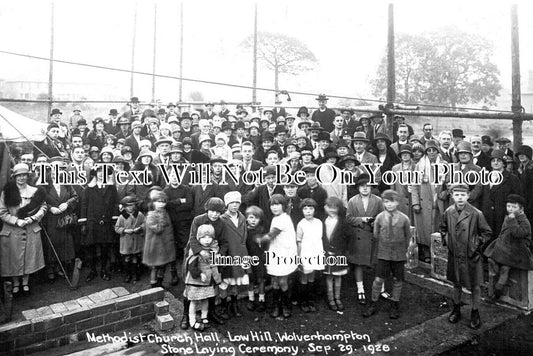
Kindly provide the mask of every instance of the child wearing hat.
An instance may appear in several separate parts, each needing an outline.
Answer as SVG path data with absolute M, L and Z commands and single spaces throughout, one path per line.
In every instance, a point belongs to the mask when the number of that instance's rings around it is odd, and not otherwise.
M 510 269 L 513 268 L 524 270 L 533 270 L 533 255 L 531 251 L 531 226 L 527 218 L 524 213 L 525 200 L 522 196 L 515 194 L 510 194 L 506 200 L 506 205 L 507 215 L 504 220 L 502 228 L 498 238 L 491 242 L 484 252 L 484 256 L 488 257 L 489 271 L 489 296 L 491 303 L 496 301 L 504 294 L 504 288 L 508 281 Z M 498 279 L 495 278 L 499 275 Z
M 451 323 L 457 323 L 461 316 L 460 312 L 462 287 L 471 291 L 472 305 L 470 327 L 477 330 L 481 325 L 479 310 L 481 292 L 480 285 L 483 281 L 482 248 L 485 243 L 491 239 L 492 231 L 480 210 L 471 205 L 468 201 L 470 193 L 468 185 L 456 185 L 451 187 L 452 197 L 454 202 L 444 213 L 440 226 L 440 232 L 443 240 L 443 244 L 448 245 L 448 256 L 447 279 L 454 284 L 453 299 L 453 310 L 447 320 Z
M 115 225 L 115 232 L 120 235 L 120 247 L 119 245 L 120 255 L 123 257 L 125 273 L 124 282 L 129 283 L 133 279 L 134 283 L 140 280 L 140 258 L 144 245 L 145 216 L 138 211 L 137 200 L 135 196 L 130 195 L 123 198 L 121 202 L 123 209 Z
M 215 146 L 211 147 L 210 149 L 212 156 L 218 156 L 228 161 L 232 159 L 232 151 L 230 147 L 228 145 L 228 140 L 229 142 L 227 135 L 223 133 L 220 133 L 216 135 L 215 140 Z
M 372 297 L 371 302 L 362 316 L 368 317 L 376 313 L 377 309 L 377 304 L 385 279 L 392 275 L 393 277 L 393 287 L 391 300 L 392 304 L 389 315 L 391 319 L 399 319 L 399 303 L 404 277 L 404 268 L 407 250 L 411 237 L 409 217 L 398 210 L 399 200 L 398 192 L 389 189 L 384 191 L 381 196 L 385 210 L 376 216 L 373 231 L 373 237 L 376 242 L 377 252 L 377 259 L 376 274 L 372 288 Z
M 224 201 L 226 208 L 226 212 L 220 217 L 225 225 L 224 234 L 223 238 L 227 241 L 228 247 L 227 256 L 238 257 L 244 257 L 249 255 L 246 246 L 247 235 L 246 218 L 239 210 L 241 203 L 241 194 L 237 191 L 230 191 L 224 195 Z M 227 309 L 229 315 L 240 317 L 242 314 L 238 305 L 237 299 L 239 286 L 249 284 L 249 279 L 248 275 L 250 266 L 236 265 L 222 268 L 222 276 L 225 282 L 230 286 L 226 300 L 229 305 Z M 226 293 L 223 289 L 221 295 L 222 299 Z
M 224 213 L 225 209 L 224 201 L 216 196 L 208 199 L 204 206 L 206 212 L 195 217 L 192 222 L 188 242 L 184 252 L 185 257 L 197 254 L 201 254 L 203 258 L 209 258 L 209 253 L 204 250 L 197 238 L 197 234 L 199 227 L 205 224 L 213 225 L 214 231 L 214 239 L 218 242 L 219 252 L 223 256 L 227 254 L 228 248 L 228 243 L 224 234 L 225 224 L 219 217 Z M 230 318 L 224 312 L 219 315 L 215 309 L 215 298 L 213 295 L 208 302 L 208 319 L 217 324 L 225 324 L 225 319 Z M 189 314 L 184 312 L 180 326 L 184 330 L 189 328 Z M 189 310 L 190 300 L 184 295 L 184 310 Z M 222 306 L 225 307 L 226 303 L 225 299 L 222 299 Z
M 196 237 L 201 247 L 201 251 L 191 255 L 187 258 L 186 264 L 187 268 L 185 283 L 184 297 L 190 301 L 189 309 L 184 309 L 184 314 L 188 313 L 188 317 L 194 330 L 201 331 L 210 327 L 208 317 L 210 298 L 214 298 L 216 294 L 215 286 L 221 282 L 221 278 L 217 266 L 213 265 L 212 256 L 219 254 L 219 246 L 215 236 L 215 230 L 213 226 L 209 224 L 203 224 L 198 227 Z M 201 309 L 201 322 L 196 321 L 196 313 L 197 309 Z
M 176 258 L 173 228 L 168 214 L 165 208 L 168 200 L 167 195 L 162 191 L 154 191 L 150 197 L 150 205 L 151 209 L 148 213 L 146 219 L 146 234 L 143 255 L 143 263 L 151 268 L 150 282 L 152 287 L 161 287 L 163 282 L 166 265 L 176 260 Z
M 265 229 L 263 225 L 264 221 L 264 214 L 261 208 L 254 205 L 247 207 L 245 214 L 247 227 L 247 236 L 246 245 L 248 252 L 251 257 L 257 257 L 259 263 L 252 266 L 250 277 L 251 278 L 248 290 L 248 296 L 247 309 L 251 311 L 255 310 L 261 313 L 266 310 L 265 301 L 265 280 L 266 276 L 265 253 L 268 249 L 268 242 L 262 241 L 262 237 L 265 233 Z M 258 289 L 258 301 L 255 300 L 254 285 L 257 285 Z
M 314 290 L 315 276 L 315 271 L 320 271 L 324 270 L 324 266 L 323 261 L 319 258 L 314 259 L 313 257 L 320 257 L 324 255 L 324 250 L 322 244 L 323 226 L 321 221 L 314 217 L 317 204 L 312 198 L 306 198 L 301 201 L 299 208 L 302 210 L 303 218 L 298 224 L 296 230 L 296 238 L 298 255 L 302 260 L 302 264 L 300 268 L 299 289 L 299 300 L 300 308 L 305 312 L 316 312 L 313 299 L 311 296 Z M 330 302 L 334 304 L 333 298 L 328 298 Z
M 357 288 L 357 299 L 360 305 L 366 305 L 366 298 L 363 280 L 363 267 L 372 267 L 374 261 L 372 254 L 374 242 L 373 233 L 373 225 L 375 217 L 384 210 L 381 198 L 371 193 L 371 185 L 369 185 L 370 178 L 368 174 L 363 173 L 358 177 L 357 184 L 358 194 L 351 198 L 348 203 L 347 212 L 347 221 L 355 228 L 355 232 L 348 241 L 347 258 L 349 263 L 353 265 Z

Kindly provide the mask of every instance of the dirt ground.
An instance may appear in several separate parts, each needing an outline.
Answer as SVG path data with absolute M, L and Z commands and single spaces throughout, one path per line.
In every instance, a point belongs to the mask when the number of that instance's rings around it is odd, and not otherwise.
M 442 356 L 453 356 L 458 355 L 475 356 L 479 355 L 490 356 L 510 356 L 533 355 L 533 314 L 528 315 L 523 315 L 516 319 L 501 325 L 495 329 L 486 333 L 473 343 L 467 344 L 442 354 Z M 481 318 L 486 318 L 491 317 L 482 315 Z

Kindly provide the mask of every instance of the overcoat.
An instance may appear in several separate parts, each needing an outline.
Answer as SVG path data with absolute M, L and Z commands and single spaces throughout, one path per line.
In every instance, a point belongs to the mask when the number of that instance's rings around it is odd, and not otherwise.
M 491 258 L 500 264 L 523 270 L 533 270 L 533 255 L 531 249 L 531 226 L 525 214 L 519 214 L 514 218 L 510 218 L 506 215 L 499 237 L 490 244 L 484 252 L 485 256 Z
M 370 194 L 368 205 L 365 211 L 361 196 L 359 194 L 350 199 L 347 210 L 347 222 L 353 225 L 355 228 L 354 234 L 349 238 L 348 245 L 347 258 L 349 262 L 358 265 L 372 266 L 373 260 L 373 227 L 371 223 L 363 222 L 362 217 L 370 217 L 375 218 L 379 213 L 383 211 L 383 205 L 380 197 Z
M 148 213 L 146 220 L 146 228 L 145 243 L 143 253 L 143 263 L 148 266 L 163 266 L 176 260 L 176 255 L 173 230 L 169 215 L 165 210 L 161 211 L 153 210 Z
M 239 256 L 241 257 L 248 256 L 248 252 L 246 244 L 247 237 L 246 218 L 239 210 L 238 213 L 238 223 L 236 227 L 227 211 L 219 218 L 225 223 L 224 236 L 228 243 L 228 249 L 227 256 Z M 222 269 L 222 278 L 238 278 L 243 276 L 248 273 L 248 272 L 239 265 L 237 266 L 229 266 Z
M 484 185 L 481 200 L 481 208 L 482 212 L 493 232 L 494 239 L 499 235 L 506 213 L 506 199 L 509 194 L 522 194 L 521 187 L 518 177 L 505 170 L 503 172 L 503 181 L 498 185 L 493 185 L 491 188 L 490 185 Z
M 351 236 L 353 236 L 353 227 L 339 219 L 330 237 L 328 240 L 325 219 L 322 221 L 323 227 L 323 231 L 322 240 L 324 251 L 327 256 L 346 257 L 348 242 Z M 325 265 L 325 272 L 329 274 L 343 270 L 347 268 L 347 266 L 338 265 L 332 264 L 334 265 Z
M 390 187 L 398 193 L 399 201 L 398 210 L 400 211 L 409 217 L 410 221 L 414 223 L 412 208 L 412 194 L 409 190 L 409 185 L 405 184 L 401 184 L 399 179 L 397 179 L 395 184 Z M 415 164 L 411 162 L 407 169 L 402 169 L 402 163 L 397 164 L 392 167 L 392 171 L 398 176 L 402 172 L 411 172 L 415 170 Z M 411 186 L 411 190 L 414 188 Z
M 53 185 L 48 185 L 46 201 L 48 208 L 47 212 L 43 220 L 44 226 L 51 241 L 61 261 L 66 262 L 70 261 L 75 257 L 74 242 L 71 228 L 58 228 L 57 225 L 59 218 L 76 211 L 78 202 L 78 197 L 73 187 L 69 185 L 61 185 L 59 197 Z M 43 248 L 45 255 L 45 259 L 47 263 L 56 262 L 56 258 L 51 248 L 47 238 L 44 238 L 44 244 Z M 63 213 L 55 215 L 50 212 L 51 207 L 57 207 L 63 203 L 68 203 L 68 209 Z
M 142 252 L 144 246 L 145 226 L 145 216 L 141 212 L 137 212 L 137 214 L 128 214 L 124 211 L 119 217 L 115 225 L 115 232 L 120 235 L 120 246 L 119 251 L 121 255 L 137 254 Z M 141 231 L 136 233 L 129 234 L 125 234 L 123 230 L 130 229 L 135 229 L 141 227 Z
M 470 290 L 473 286 L 479 286 L 483 279 L 481 251 L 482 246 L 491 238 L 492 231 L 480 210 L 467 203 L 459 215 L 454 203 L 445 212 L 440 225 L 441 234 L 447 234 L 448 257 L 447 272 L 447 279 L 455 285 L 460 285 Z
M 115 186 L 111 185 L 107 185 L 100 188 L 92 181 L 83 192 L 83 196 L 81 200 L 80 221 L 87 223 L 87 236 L 81 241 L 81 245 L 90 245 L 104 243 L 111 243 L 115 242 L 114 225 L 113 217 L 118 217 L 118 207 L 117 190 Z
M 37 188 L 28 185 L 25 190 L 20 193 L 22 200 L 18 207 L 7 207 L 4 200 L 4 192 L 0 197 L 0 219 L 4 222 L 0 235 L 0 257 L 1 277 L 7 277 L 20 276 L 33 273 L 41 269 L 45 266 L 42 246 L 40 221 L 44 216 L 47 208 L 44 202 L 38 211 L 32 216 L 36 221 L 22 228 L 16 226 L 17 214 L 18 210 L 29 203 Z

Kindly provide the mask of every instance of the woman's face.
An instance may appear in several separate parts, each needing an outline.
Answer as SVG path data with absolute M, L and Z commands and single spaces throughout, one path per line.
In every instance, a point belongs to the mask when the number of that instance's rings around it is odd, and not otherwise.
M 16 184 L 21 185 L 26 184 L 28 176 L 28 174 L 20 174 L 15 177 Z
M 423 157 L 424 153 L 423 151 L 417 149 L 413 151 L 413 156 L 416 161 L 418 161 Z
M 152 160 L 151 157 L 147 156 L 143 156 L 142 158 L 141 156 L 141 163 L 144 165 L 148 165 L 150 164 Z
M 100 122 L 96 124 L 95 127 L 97 131 L 103 131 L 104 129 L 104 123 Z
M 113 157 L 111 153 L 107 152 L 104 152 L 102 155 L 102 162 L 108 163 L 111 162 Z
M 426 150 L 428 157 L 431 161 L 433 161 L 437 158 L 438 152 L 438 150 L 434 148 L 430 148 Z
M 380 139 L 376 141 L 376 147 L 381 151 L 385 151 L 387 149 L 386 142 L 387 141 L 383 140 Z

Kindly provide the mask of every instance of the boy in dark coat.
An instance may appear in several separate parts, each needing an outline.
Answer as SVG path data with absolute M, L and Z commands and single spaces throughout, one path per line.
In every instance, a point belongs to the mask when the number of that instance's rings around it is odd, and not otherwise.
M 526 204 L 525 199 L 519 195 L 515 194 L 510 194 L 506 200 L 507 215 L 504 220 L 502 228 L 498 238 L 491 242 L 483 254 L 488 257 L 489 269 L 489 297 L 492 302 L 497 301 L 503 294 L 504 287 L 507 282 L 510 269 L 515 268 L 525 270 L 533 270 L 533 256 L 531 250 L 531 226 L 527 218 L 524 213 L 524 208 Z M 495 279 L 499 273 L 499 279 Z M 495 283 L 493 287 L 493 280 Z
M 460 310 L 462 287 L 469 289 L 472 294 L 472 306 L 470 327 L 477 330 L 481 324 L 479 312 L 480 294 L 480 285 L 483 279 L 482 258 L 483 245 L 491 239 L 492 231 L 482 213 L 468 202 L 470 193 L 467 185 L 456 185 L 451 187 L 452 196 L 454 203 L 445 212 L 441 221 L 440 230 L 444 245 L 448 244 L 448 256 L 447 277 L 454 285 L 453 299 L 454 307 L 448 319 L 450 323 L 457 323 L 461 317 Z

